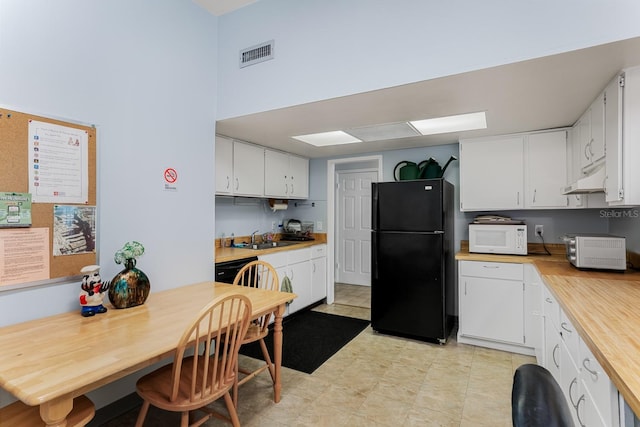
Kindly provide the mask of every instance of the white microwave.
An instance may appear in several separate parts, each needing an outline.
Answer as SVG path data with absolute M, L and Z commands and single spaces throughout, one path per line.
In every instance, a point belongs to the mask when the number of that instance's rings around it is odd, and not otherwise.
M 476 253 L 503 254 L 527 255 L 527 226 L 524 224 L 469 224 L 469 252 Z

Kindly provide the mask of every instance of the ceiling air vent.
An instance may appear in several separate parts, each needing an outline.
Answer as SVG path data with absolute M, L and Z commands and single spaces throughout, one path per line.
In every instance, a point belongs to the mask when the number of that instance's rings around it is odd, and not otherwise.
M 240 52 L 240 68 L 252 65 L 268 60 L 273 59 L 274 55 L 274 40 L 270 40 L 272 41 L 265 42 L 255 46 L 250 47 L 241 51 Z

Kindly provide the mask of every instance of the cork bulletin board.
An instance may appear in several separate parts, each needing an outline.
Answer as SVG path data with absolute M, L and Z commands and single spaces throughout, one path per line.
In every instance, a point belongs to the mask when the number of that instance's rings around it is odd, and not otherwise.
M 86 131 L 86 165 L 88 169 L 86 184 L 88 188 L 86 200 L 81 203 L 74 203 L 79 206 L 96 207 L 96 127 L 14 111 L 4 108 L 0 108 L 0 192 L 29 193 L 30 189 L 30 169 L 34 161 L 30 152 L 30 124 L 34 122 L 42 122 L 48 125 L 57 125 L 79 130 L 84 137 Z M 95 248 L 87 246 L 85 252 L 54 256 L 54 209 L 59 203 L 39 202 L 34 199 L 31 205 L 31 230 L 41 230 L 48 229 L 49 242 L 49 278 L 43 282 L 61 282 L 65 279 L 80 275 L 81 268 L 87 265 L 96 264 L 97 258 Z M 0 291 L 42 284 L 43 280 L 32 283 L 12 284 L 6 287 L 0 281 Z M 8 229 L 0 228 L 0 233 Z

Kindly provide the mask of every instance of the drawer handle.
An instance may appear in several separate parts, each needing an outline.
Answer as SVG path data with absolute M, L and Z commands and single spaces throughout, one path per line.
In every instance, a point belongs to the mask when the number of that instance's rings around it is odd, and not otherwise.
M 598 372 L 591 369 L 590 368 L 588 365 L 590 364 L 590 360 L 587 358 L 586 357 L 583 361 L 583 367 L 592 375 L 593 379 L 593 381 L 597 381 L 598 379 Z
M 566 322 L 562 322 L 561 324 L 561 328 L 565 330 L 565 331 L 569 333 L 573 333 L 573 331 L 566 326 L 567 324 Z
M 579 399 L 577 404 L 576 407 L 576 413 L 579 425 L 582 427 L 586 427 L 582 420 L 581 421 L 580 412 L 580 404 L 584 402 L 585 402 L 585 395 L 583 394 Z
M 571 381 L 569 388 L 569 393 L 570 401 L 573 406 L 573 407 L 577 409 L 578 403 L 576 402 L 574 402 L 573 393 L 572 395 L 573 386 L 576 385 L 577 385 L 577 377 L 573 377 L 575 378 Z
M 487 265 L 483 265 L 483 268 L 496 269 L 500 268 L 500 266 L 493 266 Z
M 559 344 L 556 344 L 552 351 L 552 357 L 554 364 L 557 367 L 555 368 L 560 368 L 560 365 L 556 359 L 556 350 L 560 349 L 559 348 Z

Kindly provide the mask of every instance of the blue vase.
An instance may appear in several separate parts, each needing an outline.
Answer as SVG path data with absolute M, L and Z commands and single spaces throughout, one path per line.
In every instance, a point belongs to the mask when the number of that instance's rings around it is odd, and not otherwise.
M 115 308 L 128 308 L 142 305 L 146 300 L 150 291 L 150 283 L 146 274 L 135 267 L 136 263 L 136 259 L 127 259 L 125 262 L 125 269 L 118 273 L 111 281 L 108 293 L 109 299 Z

